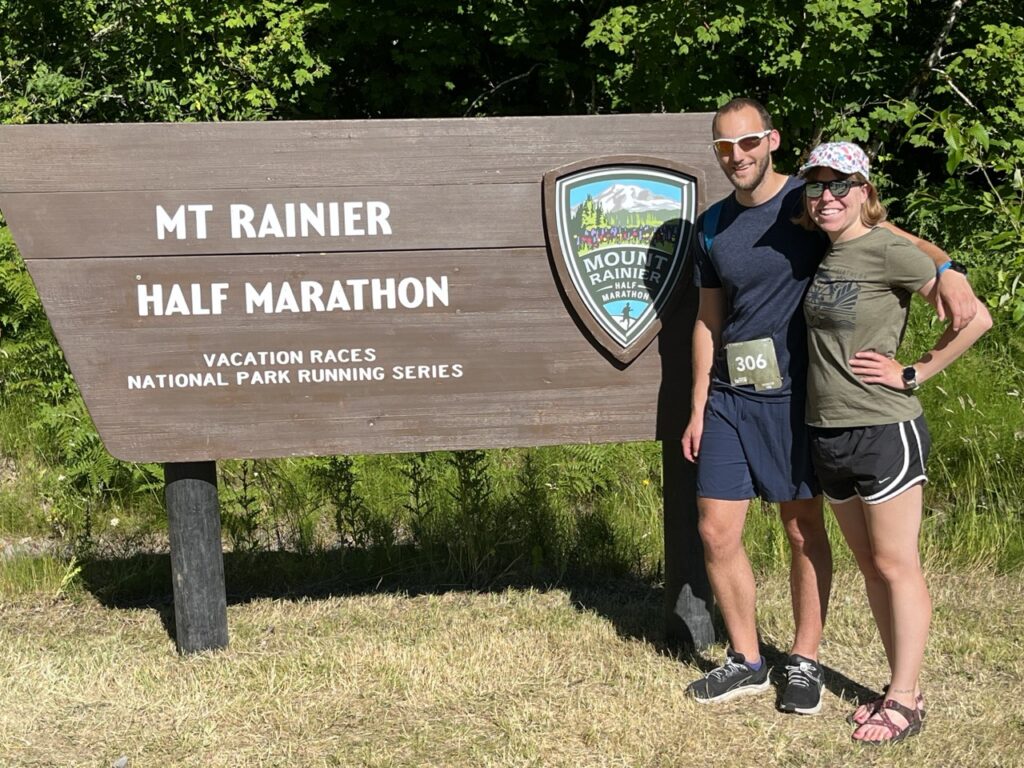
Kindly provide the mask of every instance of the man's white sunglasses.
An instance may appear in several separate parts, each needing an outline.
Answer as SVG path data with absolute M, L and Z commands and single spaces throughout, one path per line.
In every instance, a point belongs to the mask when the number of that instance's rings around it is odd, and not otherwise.
M 772 133 L 772 129 L 767 129 L 760 132 L 746 134 L 742 136 L 734 138 L 720 138 L 715 140 L 710 146 L 716 154 L 720 156 L 725 156 L 729 154 L 733 151 L 734 146 L 738 145 L 742 151 L 749 152 L 757 148 L 765 137 Z

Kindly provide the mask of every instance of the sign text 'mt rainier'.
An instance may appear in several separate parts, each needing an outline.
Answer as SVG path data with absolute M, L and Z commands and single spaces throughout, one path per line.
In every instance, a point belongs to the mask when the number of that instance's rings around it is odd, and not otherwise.
M 47 313 L 106 446 L 117 457 L 140 461 L 195 461 L 225 458 L 470 448 L 677 437 L 689 403 L 689 322 L 683 267 L 694 217 L 704 203 L 728 192 L 706 146 L 710 115 L 629 115 L 625 116 L 311 123 L 0 126 L 0 205 L 42 297 Z

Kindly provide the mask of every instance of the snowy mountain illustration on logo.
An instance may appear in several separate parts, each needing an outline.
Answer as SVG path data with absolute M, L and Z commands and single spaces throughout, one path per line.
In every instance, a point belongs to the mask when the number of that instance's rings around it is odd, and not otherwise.
M 655 211 L 678 211 L 680 203 L 678 199 L 661 196 L 642 186 L 631 184 L 616 183 L 608 187 L 594 198 L 594 202 L 602 208 L 606 214 L 623 211 L 630 212 Z M 575 208 L 572 215 L 576 214 Z
M 659 316 L 678 280 L 697 207 L 696 177 L 674 168 L 646 163 L 595 166 L 582 163 L 563 175 L 545 177 L 545 200 L 551 244 L 559 244 L 552 256 L 564 289 L 591 334 L 618 360 L 628 364 L 649 344 L 660 328 Z

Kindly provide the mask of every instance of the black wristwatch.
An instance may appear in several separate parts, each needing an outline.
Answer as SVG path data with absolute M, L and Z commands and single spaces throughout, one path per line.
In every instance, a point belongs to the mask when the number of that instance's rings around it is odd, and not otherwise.
M 903 367 L 902 374 L 902 380 L 906 390 L 913 390 L 918 388 L 919 384 L 917 380 L 917 372 L 914 366 Z

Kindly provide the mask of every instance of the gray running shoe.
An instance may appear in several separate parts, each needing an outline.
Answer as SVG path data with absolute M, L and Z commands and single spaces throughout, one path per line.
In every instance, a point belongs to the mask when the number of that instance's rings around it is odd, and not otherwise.
M 816 661 L 795 654 L 788 657 L 786 668 L 787 681 L 782 696 L 779 708 L 782 712 L 804 714 L 817 714 L 822 708 L 823 674 L 822 668 Z
M 709 672 L 706 676 L 695 681 L 688 686 L 687 690 L 698 703 L 723 702 L 740 696 L 751 695 L 765 691 L 770 687 L 769 674 L 770 669 L 763 659 L 761 668 L 755 671 L 746 665 L 744 656 L 728 648 L 725 663 Z

